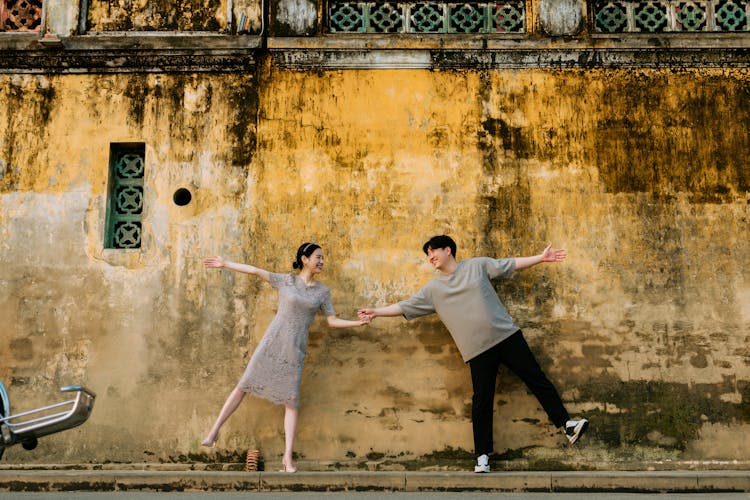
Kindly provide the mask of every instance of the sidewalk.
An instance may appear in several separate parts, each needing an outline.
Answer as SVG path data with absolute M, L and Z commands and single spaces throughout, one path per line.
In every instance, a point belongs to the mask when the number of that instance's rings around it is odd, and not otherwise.
M 86 469 L 66 469 L 62 466 L 39 466 L 20 469 L 6 468 L 0 471 L 0 491 L 123 491 L 132 490 L 177 491 L 398 491 L 417 492 L 421 491 L 552 492 L 750 492 L 750 470 L 672 471 L 550 471 L 506 471 L 487 474 L 475 474 L 471 472 L 424 472 L 402 471 L 383 472 L 361 471 L 280 473 L 276 472 L 240 472 L 196 470 L 160 470 L 106 469 L 104 465 Z

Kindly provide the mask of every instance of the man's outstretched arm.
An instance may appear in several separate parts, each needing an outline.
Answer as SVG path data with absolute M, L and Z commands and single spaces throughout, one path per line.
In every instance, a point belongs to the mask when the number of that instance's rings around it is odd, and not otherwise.
M 541 254 L 535 256 L 525 257 L 519 257 L 515 258 L 515 262 L 516 270 L 522 270 L 544 262 L 560 262 L 566 259 L 567 254 L 565 250 L 552 248 L 552 244 L 550 243 Z
M 398 304 L 393 304 L 391 305 L 379 308 L 364 308 L 358 310 L 358 316 L 362 319 L 368 318 L 373 319 L 376 317 L 387 317 L 400 316 L 404 314 Z

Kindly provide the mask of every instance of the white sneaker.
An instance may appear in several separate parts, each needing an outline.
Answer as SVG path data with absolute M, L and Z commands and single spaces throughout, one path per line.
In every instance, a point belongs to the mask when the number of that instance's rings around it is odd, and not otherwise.
M 477 464 L 474 468 L 475 473 L 490 473 L 489 459 L 488 455 L 484 454 L 479 456 L 477 460 Z
M 588 420 L 584 419 L 579 420 L 569 420 L 565 425 L 563 431 L 568 439 L 571 445 L 575 443 L 586 430 L 589 424 Z

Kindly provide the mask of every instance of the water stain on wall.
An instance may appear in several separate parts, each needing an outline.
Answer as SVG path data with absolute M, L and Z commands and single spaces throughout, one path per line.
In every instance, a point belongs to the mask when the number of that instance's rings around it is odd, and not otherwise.
M 596 401 L 602 405 L 602 410 L 591 410 L 586 414 L 598 424 L 592 428 L 593 434 L 609 446 L 650 445 L 684 450 L 690 442 L 696 439 L 701 428 L 706 422 L 727 423 L 738 420 L 746 420 L 750 414 L 750 385 L 746 382 L 730 380 L 719 386 L 713 385 L 668 383 L 656 381 L 638 381 L 628 382 L 616 380 L 604 384 L 601 379 L 595 384 L 582 384 L 578 387 L 581 401 Z M 742 402 L 735 403 L 722 400 L 721 394 L 737 392 Z M 611 413 L 606 410 L 609 405 L 624 410 Z
M 0 84 L 0 91 L 5 97 L 6 101 L 0 112 L 0 133 L 5 138 L 0 144 L 0 155 L 3 159 L 4 168 L 0 180 L 0 193 L 23 189 L 42 181 L 39 170 L 40 155 L 44 154 L 44 143 L 50 122 L 50 118 L 55 111 L 56 90 L 45 77 L 19 76 L 3 80 Z
M 750 110 L 735 105 L 750 97 L 750 85 L 745 81 L 728 79 L 711 71 L 657 72 L 642 70 L 632 72 L 614 86 L 612 81 L 604 82 L 601 93 L 600 112 L 592 142 L 594 157 L 608 192 L 636 192 L 667 193 L 671 191 L 688 192 L 692 203 L 726 203 L 747 192 L 750 186 L 750 176 L 741 157 L 750 150 L 750 138 L 742 132 L 750 125 Z M 729 122 L 737 124 L 732 127 L 725 126 Z

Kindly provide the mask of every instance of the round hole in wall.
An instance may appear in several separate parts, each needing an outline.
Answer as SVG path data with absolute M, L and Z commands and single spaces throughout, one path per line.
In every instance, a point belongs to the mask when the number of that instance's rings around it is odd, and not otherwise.
M 184 206 L 190 203 L 192 199 L 192 194 L 188 189 L 184 188 L 180 188 L 175 191 L 173 196 L 173 200 L 176 205 L 180 206 Z

